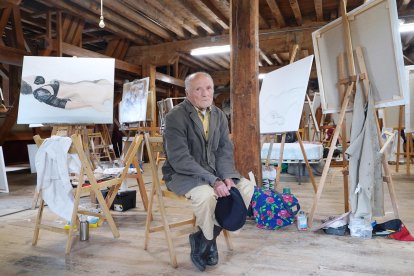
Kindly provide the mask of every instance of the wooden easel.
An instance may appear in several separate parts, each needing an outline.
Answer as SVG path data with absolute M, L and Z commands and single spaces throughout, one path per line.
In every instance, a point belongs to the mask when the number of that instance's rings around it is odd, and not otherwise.
M 414 150 L 412 140 L 412 133 L 405 133 L 406 139 L 406 145 L 404 153 L 400 151 L 400 145 L 401 133 L 404 128 L 402 125 L 402 119 L 404 115 L 404 106 L 400 106 L 399 109 L 398 129 L 398 133 L 397 138 L 398 139 L 397 143 L 396 164 L 396 172 L 400 171 L 399 170 L 399 160 L 401 155 L 405 156 L 406 160 L 406 175 L 409 176 L 411 175 L 410 169 L 411 161 L 412 156 L 414 156 Z
M 273 134 L 274 139 L 275 137 L 276 139 L 277 135 L 282 135 L 281 142 L 280 151 L 277 169 L 276 175 L 276 179 L 274 187 L 274 188 L 276 192 L 276 188 L 280 185 L 281 170 L 283 159 L 284 146 L 286 138 L 286 132 L 282 133 L 277 133 Z M 311 181 L 313 187 L 315 192 L 316 192 L 317 189 L 313 174 L 312 169 L 310 166 L 303 144 L 301 136 L 299 132 L 300 131 L 296 131 L 296 135 L 303 155 L 305 162 Z M 290 59 L 289 64 L 293 63 L 296 57 L 299 46 L 300 45 L 296 44 L 293 47 Z M 268 167 L 270 162 L 270 158 L 273 146 L 273 140 L 271 140 L 270 143 L 268 152 L 265 164 L 267 168 Z
M 340 88 L 340 92 L 345 91 L 343 99 L 338 123 L 335 129 L 325 166 L 318 187 L 308 219 L 308 225 L 312 227 L 314 216 L 318 202 L 321 196 L 326 180 L 336 143 L 338 139 L 340 130 L 345 133 L 346 124 L 344 124 L 346 111 L 354 90 L 356 86 L 357 78 L 354 60 L 353 50 L 348 18 L 346 10 L 346 4 L 345 0 L 341 0 L 341 10 L 345 44 L 347 54 L 347 58 L 349 73 L 349 78 L 344 78 L 339 80 L 340 84 L 346 86 L 346 89 L 342 90 Z M 383 181 L 387 182 L 395 217 L 399 218 L 394 186 L 389 169 L 385 152 L 383 152 L 385 156 L 382 158 L 382 162 L 384 173 Z M 359 66 L 361 72 L 360 77 L 363 83 L 365 94 L 367 96 L 369 92 L 369 81 L 362 50 L 359 46 L 356 49 L 357 58 Z M 379 142 L 381 149 L 383 147 L 377 114 L 375 113 L 377 132 Z M 345 194 L 348 194 L 347 180 L 344 183 Z M 348 170 L 346 167 L 346 172 L 344 169 L 344 179 L 347 178 Z M 346 207 L 348 203 L 348 196 L 346 196 L 345 201 Z M 346 139 L 342 137 L 343 144 L 346 144 Z

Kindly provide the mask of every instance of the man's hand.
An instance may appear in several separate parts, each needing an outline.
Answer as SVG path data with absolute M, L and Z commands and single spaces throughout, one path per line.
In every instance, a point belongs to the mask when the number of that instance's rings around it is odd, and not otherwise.
M 220 180 L 216 180 L 216 181 L 213 188 L 215 192 L 218 197 L 225 197 L 230 195 L 229 190 L 229 189 L 225 183 L 226 182 L 224 182 Z
M 235 183 L 234 183 L 233 179 L 229 178 L 227 179 L 225 179 L 224 182 L 226 185 L 229 191 L 231 188 L 232 187 L 236 187 Z

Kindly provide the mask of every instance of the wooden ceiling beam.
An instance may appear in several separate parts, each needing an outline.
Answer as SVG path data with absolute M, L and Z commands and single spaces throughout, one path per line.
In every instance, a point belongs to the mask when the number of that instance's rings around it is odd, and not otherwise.
M 259 11 L 259 29 L 267 29 L 269 28 L 269 24 L 268 23 Z
M 215 70 L 222 70 L 223 68 L 214 61 L 208 56 L 194 56 L 193 58 L 208 65 L 210 67 L 214 69 Z
M 314 4 L 315 8 L 316 16 L 317 21 L 323 21 L 323 5 L 322 0 L 314 0 Z
M 20 5 L 21 1 L 22 0 L 2 0 L 0 3 L 0 8 L 5 8 L 10 6 L 11 5 L 16 5 L 16 6 Z
M 297 0 L 289 0 L 289 2 L 293 12 L 298 26 L 301 26 L 302 24 L 302 16 L 299 5 Z
M 10 7 L 8 7 L 2 10 L 4 11 L 1 13 L 0 24 L 0 34 L 3 34 L 4 32 L 4 30 L 9 20 L 12 10 L 12 8 Z
M 229 28 L 229 19 L 210 1 L 212 0 L 201 0 L 201 3 L 208 8 L 211 12 L 210 14 L 218 19 L 222 22 L 224 23 L 224 28 L 227 29 Z
M 405 9 L 406 11 L 409 4 L 410 4 L 411 0 L 403 0 L 401 4 L 401 6 L 399 10 L 404 11 Z
M 159 72 L 156 72 L 155 75 L 156 80 L 162 81 L 162 82 L 174 85 L 180 87 L 184 87 L 184 80 L 173 77 Z
M 218 55 L 212 55 L 208 57 L 210 58 L 209 59 L 213 61 L 213 62 L 217 64 L 221 67 L 225 69 L 230 69 L 230 63 L 227 61 L 223 59 Z
M 62 45 L 62 53 L 66 55 L 73 56 L 81 57 L 104 58 L 108 58 L 108 56 L 100 53 L 91 51 L 80 47 L 63 42 Z M 141 75 L 141 66 L 124 61 L 123 60 L 115 59 L 115 68 L 120 70 L 139 75 Z M 54 39 L 49 39 L 45 38 L 41 44 L 43 44 L 45 49 L 50 49 L 54 50 L 57 49 L 57 41 Z
M 200 68 L 204 69 L 208 71 L 212 71 L 216 70 L 216 67 L 213 67 L 208 64 L 205 62 L 195 58 L 194 57 L 187 54 L 179 53 L 180 60 L 178 60 L 184 64 L 186 64 L 182 61 L 186 61 L 196 65 L 196 67 L 192 66 L 194 68 Z
M 265 60 L 268 65 L 273 65 L 273 63 L 260 48 L 259 51 L 259 56 L 264 60 Z
M 173 40 L 174 38 L 170 33 L 158 25 L 154 23 L 135 11 L 132 10 L 123 4 L 117 1 L 104 1 L 104 12 L 106 7 L 107 8 L 118 14 L 121 18 L 124 17 L 133 22 L 138 26 L 142 27 L 146 29 L 164 39 L 169 40 Z M 70 1 L 75 2 L 78 4 L 82 2 L 84 3 L 90 1 L 78 0 L 72 0 Z M 109 13 L 104 13 L 104 17 L 107 17 Z M 133 31 L 133 28 L 128 30 Z M 99 10 L 100 13 L 100 7 Z M 96 5 L 96 0 L 95 3 Z
M 279 65 L 283 65 L 284 63 L 278 55 L 279 54 L 275 53 L 271 55 L 277 62 Z
M 137 10 L 146 15 L 155 21 L 159 22 L 164 28 L 168 29 L 179 37 L 182 38 L 187 38 L 187 36 L 184 32 L 182 26 L 178 24 L 173 20 L 164 14 L 160 12 L 146 1 L 126 0 L 118 0 L 126 6 L 129 6 Z
M 152 6 L 159 12 L 156 13 L 160 13 L 164 15 L 175 22 L 180 26 L 181 26 L 193 35 L 195 36 L 199 36 L 199 34 L 197 30 L 197 27 L 191 22 L 190 21 L 180 17 L 172 10 L 168 9 L 165 8 L 165 3 L 161 2 L 159 1 L 161 0 L 143 0 L 143 2 L 145 2 Z
M 275 18 L 280 28 L 282 28 L 286 26 L 286 23 L 278 5 L 276 1 L 277 0 L 266 0 L 267 3 L 270 9 L 272 14 Z
M 214 34 L 216 31 L 214 27 L 208 19 L 200 12 L 198 10 L 193 4 L 191 1 L 185 0 L 173 0 L 175 1 L 169 0 L 164 1 L 170 4 L 168 5 L 173 5 L 179 3 L 181 9 L 186 13 L 192 17 L 198 22 L 200 26 L 210 34 Z
M 0 63 L 18 66 L 22 66 L 23 60 L 23 56 L 27 55 L 31 55 L 30 53 L 22 49 L 19 49 L 0 45 Z
M 123 37 L 128 39 L 139 45 L 146 45 L 149 43 L 146 39 L 151 37 L 145 36 L 145 32 L 140 36 L 141 30 L 138 26 L 134 31 L 129 31 L 129 29 L 124 26 L 115 24 L 109 21 L 115 20 L 112 22 L 117 22 L 109 13 L 108 16 L 105 16 L 105 20 L 107 20 L 107 24 L 105 28 L 109 31 Z M 90 22 L 97 22 L 94 24 L 98 25 L 99 16 L 96 12 L 92 13 L 75 7 L 63 1 L 54 1 L 40 0 L 36 0 L 36 1 L 45 5 L 49 7 L 53 7 L 61 9 L 70 14 L 79 16 L 80 14 L 86 20 Z M 135 27 L 137 25 L 131 24 Z M 158 37 L 158 41 L 162 41 L 159 39 Z M 84 3 L 89 2 L 88 0 Z M 140 37 L 146 38 L 144 39 Z

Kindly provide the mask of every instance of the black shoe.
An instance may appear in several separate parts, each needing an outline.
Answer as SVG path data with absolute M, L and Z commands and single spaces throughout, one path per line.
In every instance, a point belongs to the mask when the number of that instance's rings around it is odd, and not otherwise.
M 199 231 L 189 235 L 189 239 L 191 248 L 191 251 L 190 256 L 193 263 L 200 271 L 204 271 L 206 267 L 206 262 L 205 257 L 207 250 L 210 246 L 212 241 L 207 240 L 204 236 L 202 232 L 203 231 Z
M 206 265 L 213 266 L 217 264 L 219 259 L 217 247 L 216 240 L 213 240 L 213 241 L 208 251 L 207 252 L 206 261 Z
M 219 235 L 222 230 L 222 228 L 218 226 L 215 225 L 214 227 L 213 234 L 214 235 L 213 240 L 211 244 L 206 253 L 206 265 L 212 266 L 217 264 L 219 259 L 217 247 L 216 239 Z

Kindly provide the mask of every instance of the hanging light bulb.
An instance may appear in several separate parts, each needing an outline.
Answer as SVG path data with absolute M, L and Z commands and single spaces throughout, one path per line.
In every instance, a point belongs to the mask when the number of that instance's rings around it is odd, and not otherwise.
M 103 14 L 103 0 L 101 0 L 101 12 L 99 26 L 100 28 L 104 28 L 105 26 Z
M 104 28 L 105 26 L 104 19 L 102 15 L 100 18 L 99 26 L 100 28 Z

